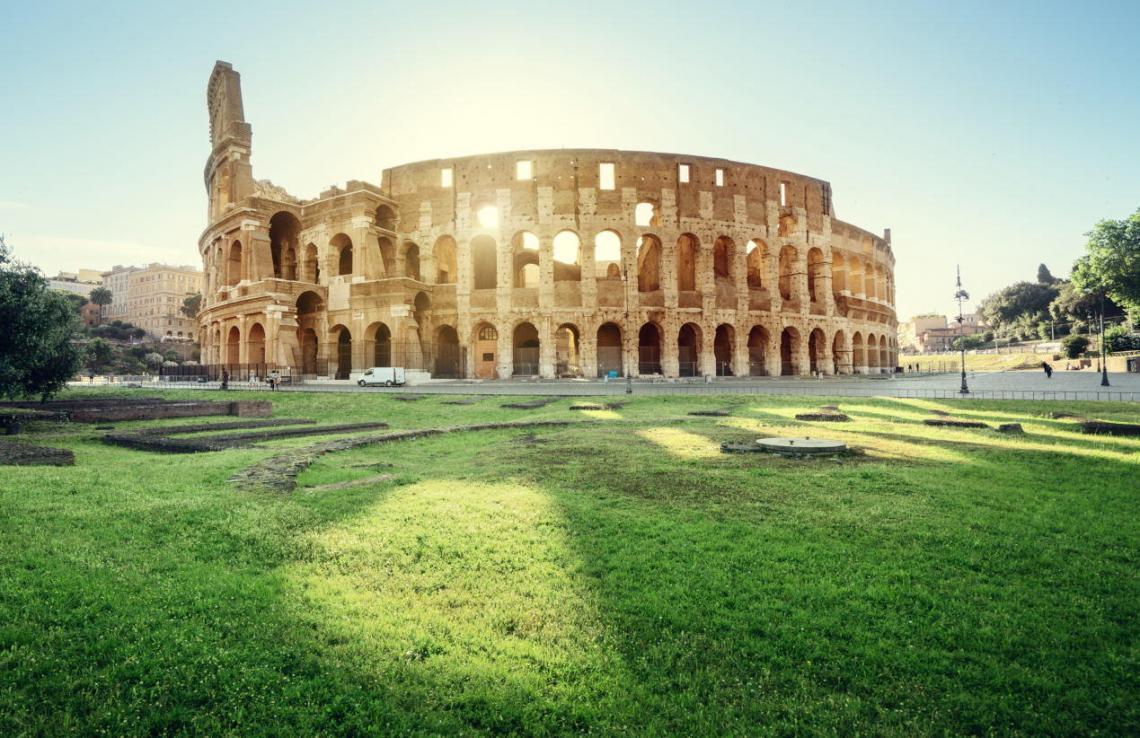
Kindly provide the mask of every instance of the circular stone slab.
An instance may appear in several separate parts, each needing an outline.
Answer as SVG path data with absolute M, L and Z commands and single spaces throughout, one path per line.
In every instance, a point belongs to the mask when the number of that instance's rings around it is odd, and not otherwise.
M 773 437 L 757 439 L 756 443 L 764 450 L 787 455 L 812 455 L 833 454 L 845 451 L 847 447 L 846 443 L 829 439 L 805 437 Z

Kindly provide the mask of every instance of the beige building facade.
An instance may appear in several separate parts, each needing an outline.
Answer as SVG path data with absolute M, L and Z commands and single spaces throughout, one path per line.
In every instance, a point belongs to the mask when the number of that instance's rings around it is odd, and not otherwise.
M 209 203 L 207 225 L 199 243 L 206 281 L 199 328 L 204 363 L 288 366 L 306 374 L 348 378 L 370 366 L 400 365 L 437 376 L 480 377 L 783 375 L 888 372 L 897 364 L 894 263 L 889 230 L 880 236 L 836 219 L 829 182 L 786 171 L 707 157 L 609 150 L 534 150 L 422 162 L 386 169 L 378 185 L 353 180 L 305 202 L 252 175 L 252 130 L 244 117 L 239 74 L 221 61 L 212 73 L 207 91 L 212 149 L 204 174 Z
M 154 337 L 188 341 L 198 338 L 198 324 L 195 318 L 187 316 L 181 311 L 186 298 L 202 291 L 203 273 L 199 269 L 189 266 L 175 266 L 153 263 L 143 267 L 127 267 L 117 266 L 103 275 L 103 285 L 112 292 L 112 304 L 106 307 L 105 320 L 121 320 L 142 328 Z

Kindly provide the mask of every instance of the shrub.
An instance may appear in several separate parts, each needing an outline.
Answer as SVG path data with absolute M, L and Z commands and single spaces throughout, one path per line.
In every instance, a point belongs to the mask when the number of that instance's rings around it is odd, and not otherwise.
M 1066 358 L 1073 359 L 1079 358 L 1088 349 L 1089 341 L 1086 336 L 1072 334 L 1067 336 L 1061 341 L 1063 353 L 1065 354 Z

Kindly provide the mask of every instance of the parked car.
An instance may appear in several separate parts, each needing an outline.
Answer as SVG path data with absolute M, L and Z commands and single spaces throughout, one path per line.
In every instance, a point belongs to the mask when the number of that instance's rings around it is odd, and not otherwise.
M 362 387 L 369 386 L 402 386 L 406 383 L 404 367 L 374 367 L 366 370 L 358 381 L 358 385 Z

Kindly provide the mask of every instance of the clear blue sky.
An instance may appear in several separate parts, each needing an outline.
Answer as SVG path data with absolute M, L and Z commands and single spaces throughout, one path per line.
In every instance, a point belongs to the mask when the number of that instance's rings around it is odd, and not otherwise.
M 281 2 L 267 3 L 6 2 L 0 8 L 5 60 L 0 72 L 0 227 L 21 257 L 49 272 L 156 260 L 198 264 L 196 244 L 207 210 L 201 172 L 209 149 L 204 88 L 215 59 L 231 61 L 242 74 L 246 114 L 254 129 L 254 172 L 305 198 L 352 177 L 377 181 L 383 167 L 428 158 L 532 147 L 606 147 L 701 154 L 781 167 L 832 181 L 838 217 L 873 231 L 893 228 L 900 316 L 952 307 L 954 263 L 962 262 L 965 284 L 977 299 L 1015 279 L 1033 277 L 1039 261 L 1064 275 L 1096 219 L 1127 216 L 1140 206 L 1140 2 L 778 2 L 482 2 Z

